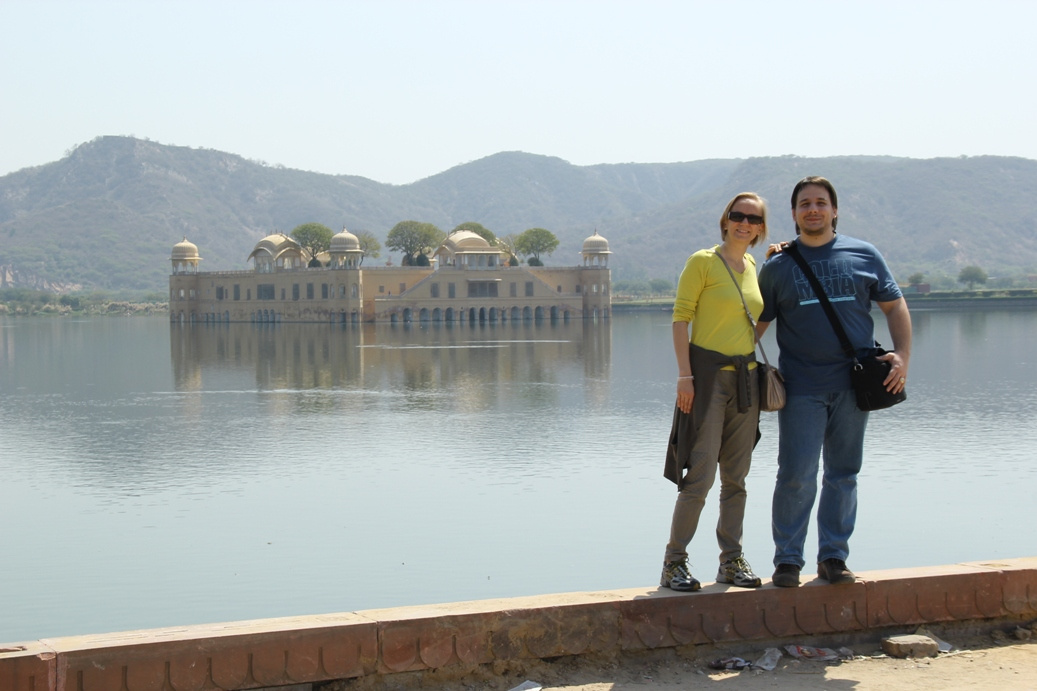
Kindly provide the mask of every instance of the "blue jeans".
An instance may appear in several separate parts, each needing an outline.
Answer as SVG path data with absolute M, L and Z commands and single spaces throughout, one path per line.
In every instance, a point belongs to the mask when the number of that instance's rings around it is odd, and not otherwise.
M 831 558 L 846 560 L 849 553 L 848 542 L 854 528 L 857 509 L 857 477 L 862 465 L 863 442 L 869 414 L 857 408 L 853 390 L 826 394 L 789 396 L 785 407 L 779 411 L 779 437 L 778 470 L 772 506 L 772 533 L 775 546 L 774 564 L 793 564 L 801 568 L 805 565 L 804 545 L 817 488 L 819 457 L 823 459 L 822 487 L 817 515 L 819 548 L 817 558 L 818 562 Z

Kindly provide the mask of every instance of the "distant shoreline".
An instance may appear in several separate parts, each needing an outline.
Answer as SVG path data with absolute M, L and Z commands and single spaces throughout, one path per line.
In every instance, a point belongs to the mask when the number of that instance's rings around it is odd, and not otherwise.
M 1026 290 L 1027 295 L 1009 295 L 1002 291 L 961 291 L 933 292 L 925 294 L 913 293 L 904 294 L 909 306 L 912 310 L 942 310 L 946 309 L 965 310 L 1010 309 L 1023 309 L 1028 310 L 1037 309 L 1037 291 Z M 673 307 L 673 298 L 659 298 L 655 299 L 613 301 L 611 308 L 613 312 L 654 311 L 671 311 Z
M 905 294 L 910 309 L 967 309 L 971 310 L 994 309 L 1037 309 L 1037 296 L 982 295 L 956 296 L 948 296 L 937 293 L 928 294 Z
M 1003 310 L 1037 310 L 1037 290 L 992 291 L 943 291 L 924 294 L 905 293 L 910 308 L 915 311 L 934 310 L 962 310 L 973 311 L 994 309 Z M 53 316 L 60 317 L 94 315 L 121 316 L 168 314 L 168 303 L 156 302 L 101 301 L 82 305 L 78 310 L 65 305 L 55 304 L 42 305 L 32 304 L 29 310 L 26 306 L 10 305 L 0 302 L 0 316 Z M 673 297 L 656 297 L 658 298 L 614 299 L 610 309 L 614 313 L 663 311 L 671 312 L 673 308 Z

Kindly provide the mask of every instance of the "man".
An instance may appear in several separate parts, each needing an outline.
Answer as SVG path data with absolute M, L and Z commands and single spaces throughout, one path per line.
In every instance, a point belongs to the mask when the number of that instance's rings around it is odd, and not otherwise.
M 772 506 L 772 530 L 775 547 L 773 584 L 782 587 L 798 587 L 804 562 L 804 545 L 817 488 L 819 458 L 823 458 L 823 479 L 817 515 L 818 535 L 818 577 L 833 584 L 852 583 L 856 578 L 846 565 L 857 509 L 857 477 L 862 464 L 863 440 L 869 414 L 857 408 L 850 380 L 851 365 L 807 278 L 787 251 L 772 256 L 761 269 L 759 281 L 765 304 L 757 329 L 760 335 L 777 318 L 777 340 L 780 350 L 780 366 L 786 385 L 787 403 L 779 413 L 778 471 Z M 791 200 L 799 252 L 817 276 L 855 348 L 862 352 L 875 345 L 871 305 L 875 301 L 886 316 L 894 350 L 881 358 L 890 362 L 893 368 L 885 381 L 886 389 L 896 393 L 905 387 L 910 357 L 912 328 L 907 304 L 882 256 L 871 244 L 836 233 L 839 206 L 833 185 L 822 177 L 806 177 L 795 186 Z

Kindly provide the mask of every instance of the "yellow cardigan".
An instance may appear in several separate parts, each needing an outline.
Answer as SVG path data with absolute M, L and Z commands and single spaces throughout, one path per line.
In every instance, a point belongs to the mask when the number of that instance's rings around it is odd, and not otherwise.
M 692 324 L 690 342 L 696 346 L 727 355 L 747 355 L 755 350 L 754 336 L 736 287 L 722 261 L 716 254 L 717 246 L 696 252 L 689 258 L 680 276 L 673 311 L 673 322 L 688 322 Z M 740 280 L 742 293 L 755 320 L 763 310 L 763 300 L 757 280 L 755 259 L 751 255 L 745 254 L 746 267 L 742 274 L 734 272 L 735 278 Z

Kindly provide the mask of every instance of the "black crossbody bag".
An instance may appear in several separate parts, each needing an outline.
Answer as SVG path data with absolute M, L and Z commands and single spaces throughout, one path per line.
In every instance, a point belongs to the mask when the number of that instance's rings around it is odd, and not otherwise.
M 820 282 L 799 251 L 798 245 L 794 242 L 787 244 L 785 250 L 796 262 L 810 283 L 845 352 L 852 362 L 851 380 L 856 396 L 857 407 L 863 411 L 884 409 L 900 403 L 906 400 L 906 390 L 902 388 L 898 393 L 890 393 L 883 383 L 891 370 L 891 363 L 876 358 L 887 353 L 876 341 L 871 353 L 864 357 L 859 358 L 846 333 Z

